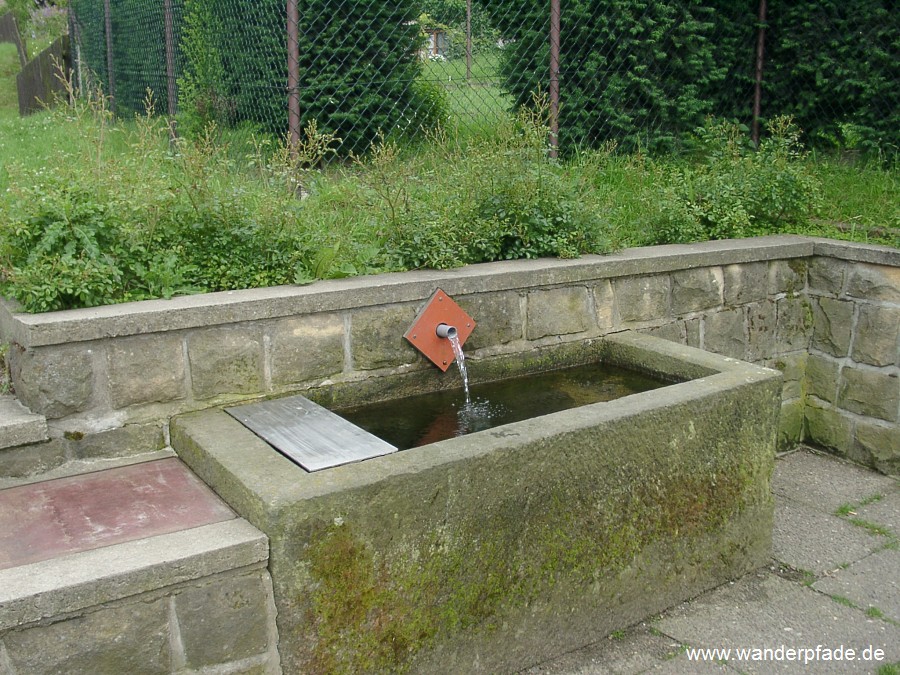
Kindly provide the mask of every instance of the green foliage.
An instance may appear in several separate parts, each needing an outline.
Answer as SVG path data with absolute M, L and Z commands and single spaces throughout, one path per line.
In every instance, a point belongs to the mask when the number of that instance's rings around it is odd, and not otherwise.
M 688 144 L 694 154 L 677 158 L 618 152 L 613 143 L 559 162 L 547 159 L 546 100 L 539 97 L 516 116 L 504 116 L 486 133 L 473 136 L 454 128 L 432 130 L 421 145 L 407 142 L 398 134 L 382 133 L 369 151 L 352 165 L 322 161 L 333 154 L 339 139 L 311 122 L 297 145 L 261 136 L 249 158 L 234 152 L 227 143 L 237 133 L 209 123 L 173 145 L 166 121 L 153 116 L 153 98 L 144 101 L 148 114 L 126 121 L 115 121 L 102 94 L 92 91 L 69 106 L 23 119 L 0 120 L 0 293 L 19 300 L 28 311 L 43 311 L 204 291 L 244 288 L 424 267 L 443 268 L 491 260 L 608 251 L 620 246 L 792 231 L 873 241 L 885 231 L 897 247 L 896 167 L 863 165 L 804 155 L 795 125 L 776 119 L 758 151 L 750 145 L 744 128 L 711 122 Z M 819 200 L 818 177 L 826 183 L 827 207 L 820 212 L 829 222 L 810 224 Z M 837 231 L 830 221 L 852 226 Z
M 343 0 L 317 0 L 315 8 L 304 8 L 300 13 L 300 106 L 303 123 L 315 118 L 321 128 L 343 139 L 342 152 L 360 153 L 367 150 L 379 130 L 389 135 L 396 133 L 418 133 L 420 127 L 434 122 L 434 104 L 439 102 L 439 94 L 415 85 L 421 68 L 417 56 L 421 35 L 417 20 L 419 12 L 410 0 L 347 3 Z
M 31 19 L 31 15 L 35 8 L 34 0 L 5 0 L 6 8 L 0 7 L 0 14 L 4 14 L 6 10 L 13 12 L 20 30 L 24 30 L 30 23 Z
M 806 134 L 805 141 L 813 147 L 824 148 L 840 147 L 874 156 L 895 155 L 900 147 L 900 97 L 896 83 L 896 65 L 900 57 L 900 18 L 890 0 L 801 0 L 788 3 L 769 3 L 767 14 L 762 106 L 764 116 L 791 115 Z M 755 7 L 726 0 L 705 0 L 715 10 L 718 23 L 716 34 L 716 62 L 728 71 L 724 86 L 709 89 L 707 93 L 715 102 L 715 108 L 720 114 L 749 124 L 754 80 L 755 46 L 758 26 Z
M 584 252 L 601 252 L 609 249 L 598 215 L 589 209 L 590 198 L 582 186 L 568 178 L 564 168 L 547 159 L 545 105 L 539 102 L 533 110 L 523 110 L 517 118 L 498 131 L 495 137 L 467 143 L 464 156 L 453 138 L 439 135 L 432 137 L 431 150 L 441 158 L 439 170 L 401 159 L 396 148 L 382 144 L 374 148 L 365 177 L 376 197 L 372 205 L 383 213 L 387 248 L 400 268 L 436 267 L 441 268 L 488 261 L 552 256 L 575 257 Z
M 750 144 L 745 130 L 731 123 L 710 123 L 697 130 L 697 162 L 687 164 L 673 173 L 659 194 L 659 224 L 655 231 L 654 243 L 686 242 L 707 239 L 737 238 L 786 231 L 789 226 L 807 222 L 816 212 L 821 200 L 819 184 L 807 169 L 799 140 L 800 132 L 789 118 L 777 118 L 769 124 L 768 135 L 757 150 Z
M 235 121 L 235 104 L 225 91 L 225 68 L 219 46 L 223 28 L 210 0 L 185 0 L 185 10 L 181 44 L 182 53 L 186 66 L 183 76 L 179 81 L 179 119 L 181 129 L 189 134 L 197 134 L 211 123 L 227 125 Z
M 340 151 L 344 154 L 365 152 L 380 130 L 388 134 L 415 135 L 424 127 L 432 126 L 445 114 L 441 90 L 418 81 L 420 66 L 416 56 L 420 38 L 411 1 L 348 3 L 338 0 L 314 0 L 301 4 L 299 27 L 299 94 L 302 126 L 317 122 L 322 131 L 342 140 Z M 285 32 L 285 3 L 274 0 L 257 0 L 225 5 L 207 0 L 188 0 L 182 43 L 187 73 L 184 80 L 189 111 L 203 123 L 215 119 L 221 126 L 250 121 L 259 130 L 282 137 L 287 127 L 287 40 Z
M 105 157 L 103 145 L 109 132 L 97 133 L 85 156 L 57 161 L 52 170 L 11 169 L 11 192 L 2 204 L 0 234 L 0 287 L 6 296 L 18 300 L 27 311 L 45 311 L 97 305 L 185 293 L 292 283 L 301 269 L 306 250 L 305 233 L 288 227 L 300 204 L 283 190 L 268 190 L 255 180 L 234 178 L 225 151 L 213 142 L 217 132 L 210 128 L 194 142 L 182 141 L 170 147 L 166 123 L 151 116 L 138 119 L 128 131 L 118 127 L 132 151 L 119 157 Z M 59 109 L 59 120 L 72 116 L 80 127 L 89 127 L 88 115 L 102 128 L 109 115 L 100 97 L 93 108 Z
M 747 124 L 751 121 L 758 26 L 757 3 L 735 3 L 729 0 L 622 0 L 611 4 L 576 0 L 563 7 L 564 25 L 560 43 L 562 76 L 560 124 L 562 148 L 593 147 L 614 139 L 624 149 L 670 150 L 709 113 Z M 865 155 L 894 156 L 900 147 L 900 89 L 896 85 L 896 64 L 900 59 L 900 17 L 889 0 L 804 0 L 790 3 L 770 3 L 767 14 L 762 109 L 767 118 L 790 114 L 806 134 L 806 142 L 814 147 L 842 147 Z M 549 52 L 549 13 L 545 3 L 504 1 L 490 5 L 503 38 L 514 41 L 504 49 L 503 76 L 518 105 L 527 103 L 530 91 L 548 88 Z
M 772 26 L 768 50 L 770 65 L 766 73 L 766 108 L 793 116 L 815 146 L 847 146 L 870 155 L 896 155 L 900 150 L 900 89 L 897 85 L 897 64 L 900 60 L 900 17 L 892 0 L 806 0 L 802 2 L 777 3 L 772 6 L 769 22 Z
M 580 0 L 565 5 L 566 27 L 560 37 L 561 71 L 565 73 L 565 86 L 561 87 L 560 140 L 561 148 L 594 147 L 613 139 L 625 150 L 643 147 L 658 150 L 673 148 L 680 136 L 696 127 L 712 110 L 702 91 L 725 77 L 713 58 L 714 15 L 710 8 L 697 1 L 675 3 L 668 0 L 626 0 L 605 4 L 600 12 L 596 3 Z M 545 3 L 504 1 L 496 16 L 503 36 L 515 41 L 504 49 L 503 76 L 518 105 L 529 103 L 530 92 L 546 88 L 549 65 L 549 14 Z
M 143 113 L 143 103 L 149 89 L 153 92 L 163 111 L 168 109 L 167 92 L 164 3 L 141 0 L 119 0 L 111 4 L 111 34 L 115 89 L 115 109 L 118 114 Z M 106 29 L 103 3 L 95 0 L 72 0 L 69 7 L 81 41 L 81 55 L 92 79 L 82 84 L 82 89 L 101 85 L 105 91 L 110 92 L 110 82 L 107 70 Z M 178 28 L 183 10 L 183 0 L 172 0 L 175 30 L 174 43 L 179 43 Z

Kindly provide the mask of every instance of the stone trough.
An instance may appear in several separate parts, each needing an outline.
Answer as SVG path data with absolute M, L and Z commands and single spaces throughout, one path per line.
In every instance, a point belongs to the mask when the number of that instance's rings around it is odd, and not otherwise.
M 523 356 L 490 358 L 470 365 L 474 376 L 591 358 L 652 373 L 678 383 L 609 402 L 593 404 L 311 474 L 296 466 L 221 410 L 191 413 L 172 420 L 171 441 L 178 455 L 232 507 L 269 537 L 281 660 L 285 672 L 322 673 L 389 672 L 512 672 L 582 645 L 764 564 L 770 556 L 772 517 L 770 488 L 781 396 L 781 373 L 645 335 L 625 332 L 575 345 L 541 349 Z M 324 389 L 315 394 L 323 401 L 347 395 Z

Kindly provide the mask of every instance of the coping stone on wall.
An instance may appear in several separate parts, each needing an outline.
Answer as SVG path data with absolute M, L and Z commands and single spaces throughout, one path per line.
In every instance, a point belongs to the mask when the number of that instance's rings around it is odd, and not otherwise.
M 861 262 L 896 267 L 900 267 L 900 250 L 884 246 L 878 246 L 853 242 L 847 242 L 811 237 L 807 240 L 813 245 L 813 254 L 817 256 L 832 257 L 853 262 Z
M 508 261 L 475 265 L 444 271 L 426 270 L 322 281 L 305 286 L 284 286 L 213 293 L 40 314 L 17 314 L 12 303 L 0 300 L 0 333 L 5 341 L 14 342 L 26 348 L 183 329 L 350 309 L 366 306 L 424 301 L 439 287 L 452 296 L 645 274 L 655 274 L 706 266 L 809 257 L 814 249 L 812 238 L 790 235 L 628 249 L 609 255 L 589 255 L 570 260 L 551 259 Z

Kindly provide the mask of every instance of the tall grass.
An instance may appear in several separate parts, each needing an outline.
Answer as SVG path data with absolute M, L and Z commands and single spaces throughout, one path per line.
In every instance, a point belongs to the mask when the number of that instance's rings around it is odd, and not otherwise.
M 900 232 L 893 232 L 893 243 L 889 230 L 900 230 L 900 178 L 897 164 L 886 166 L 882 163 L 873 162 L 862 166 L 839 156 L 813 155 L 810 159 L 823 186 L 823 205 L 820 219 L 845 234 L 857 234 L 860 239 L 881 232 L 884 239 L 896 246 L 900 246 Z

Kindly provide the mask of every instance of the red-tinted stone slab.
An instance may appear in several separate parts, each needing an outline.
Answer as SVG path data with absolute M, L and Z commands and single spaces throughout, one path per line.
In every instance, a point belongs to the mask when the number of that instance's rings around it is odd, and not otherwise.
M 233 519 L 236 514 L 176 458 L 160 460 L 0 490 L 0 570 L 68 554 Z

